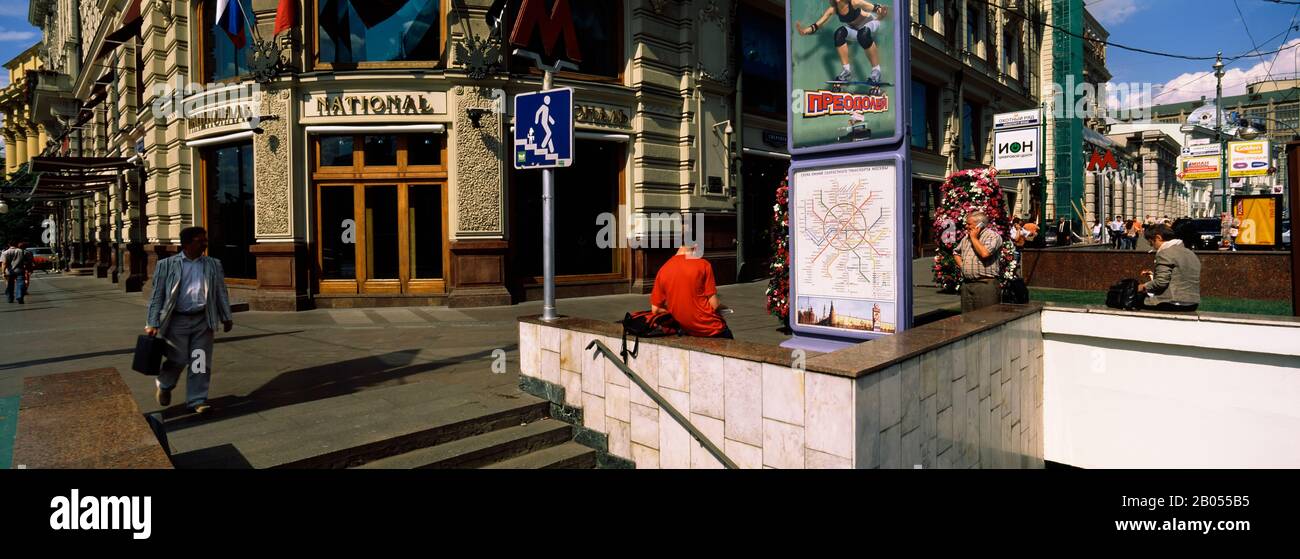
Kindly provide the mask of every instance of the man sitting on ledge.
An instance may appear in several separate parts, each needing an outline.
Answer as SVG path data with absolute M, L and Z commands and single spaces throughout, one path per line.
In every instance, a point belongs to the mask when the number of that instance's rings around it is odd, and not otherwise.
M 1146 294 L 1146 300 L 1141 302 L 1141 308 L 1160 311 L 1191 312 L 1197 310 L 1200 300 L 1199 286 L 1201 267 L 1198 257 L 1179 240 L 1168 224 L 1158 223 L 1144 229 L 1144 236 L 1156 250 L 1154 273 L 1148 269 L 1141 272 L 1141 276 L 1147 282 L 1139 285 L 1138 291 Z
M 684 332 L 692 336 L 734 339 L 733 334 L 719 313 L 720 305 L 711 264 L 703 259 L 697 243 L 688 241 L 660 269 L 656 275 L 650 301 L 652 312 L 669 312 Z

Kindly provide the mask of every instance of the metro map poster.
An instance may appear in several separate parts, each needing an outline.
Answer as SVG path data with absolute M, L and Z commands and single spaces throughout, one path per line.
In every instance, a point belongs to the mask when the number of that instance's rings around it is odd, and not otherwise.
M 791 206 L 791 327 L 809 333 L 866 339 L 900 331 L 900 313 L 909 311 L 899 308 L 901 274 L 898 269 L 899 231 L 897 211 L 898 166 L 894 159 L 847 166 L 794 170 Z

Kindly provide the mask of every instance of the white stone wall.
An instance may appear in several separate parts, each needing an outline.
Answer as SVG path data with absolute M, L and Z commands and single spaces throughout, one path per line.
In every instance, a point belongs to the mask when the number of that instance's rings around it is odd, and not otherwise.
M 1045 375 L 1044 412 L 1047 460 L 1087 468 L 1300 468 L 1300 330 L 1300 319 L 1285 317 L 1225 317 L 1134 313 L 1114 310 L 1050 309 L 1043 312 Z
M 638 355 L 628 365 L 741 468 L 1041 468 L 1041 342 L 1035 314 L 869 375 L 855 379 L 665 346 L 643 338 Z M 595 360 L 585 346 L 597 338 L 617 353 L 620 339 L 529 323 L 520 323 L 521 374 L 565 387 L 565 403 L 583 409 L 584 426 L 609 436 L 609 453 L 635 461 L 638 468 L 718 468 L 722 466 L 650 397 L 603 356 Z

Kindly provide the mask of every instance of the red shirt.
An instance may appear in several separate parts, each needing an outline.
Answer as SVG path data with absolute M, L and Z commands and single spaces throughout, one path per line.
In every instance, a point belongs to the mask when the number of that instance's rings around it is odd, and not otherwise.
M 701 258 L 689 258 L 678 253 L 660 268 L 656 276 L 651 296 L 651 305 L 666 308 L 685 332 L 693 336 L 710 337 L 720 334 L 725 330 L 726 324 L 708 302 L 709 298 L 717 293 L 712 267 L 708 261 Z

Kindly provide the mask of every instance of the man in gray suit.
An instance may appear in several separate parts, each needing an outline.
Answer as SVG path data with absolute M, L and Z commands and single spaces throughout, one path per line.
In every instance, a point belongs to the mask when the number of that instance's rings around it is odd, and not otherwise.
M 198 414 L 208 413 L 212 408 L 207 402 L 211 371 L 214 331 L 219 323 L 227 333 L 233 328 L 232 314 L 220 260 L 203 255 L 208 245 L 206 231 L 201 227 L 189 227 L 180 232 L 182 252 L 158 262 L 153 277 L 153 288 L 147 312 L 146 335 L 155 336 L 161 332 L 167 342 L 166 357 L 157 380 L 156 398 L 160 406 L 170 406 L 171 394 L 179 379 L 180 372 L 188 366 L 186 402 L 188 408 Z
M 1146 295 L 1141 308 L 1164 311 L 1189 312 L 1197 310 L 1200 300 L 1199 288 L 1201 267 L 1198 257 L 1179 240 L 1167 224 L 1159 223 L 1144 229 L 1144 236 L 1156 250 L 1155 271 L 1145 270 L 1140 273 L 1145 282 L 1139 285 L 1138 290 Z

